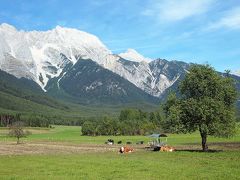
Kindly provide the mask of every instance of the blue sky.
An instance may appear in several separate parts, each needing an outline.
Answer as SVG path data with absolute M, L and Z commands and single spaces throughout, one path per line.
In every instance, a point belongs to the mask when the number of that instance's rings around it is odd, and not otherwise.
M 115 53 L 119 53 L 124 51 L 129 48 L 135 49 L 146 57 L 155 58 L 164 58 L 170 60 L 180 60 L 188 62 L 201 63 L 208 63 L 220 71 L 224 71 L 225 69 L 240 70 L 240 0 L 134 0 L 69 0 L 0 0 L 0 23 L 7 23 L 15 26 L 16 28 L 26 30 L 46 30 L 51 29 L 58 25 L 62 26 L 76 28 L 94 34 L 100 38 L 106 46 Z

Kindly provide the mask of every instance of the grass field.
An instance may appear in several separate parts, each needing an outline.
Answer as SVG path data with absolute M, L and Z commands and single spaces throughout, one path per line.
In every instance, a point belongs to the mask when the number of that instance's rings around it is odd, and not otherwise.
M 22 144 L 16 145 L 15 140 L 4 135 L 8 132 L 6 128 L 0 128 L 0 179 L 227 179 L 239 179 L 240 175 L 240 132 L 233 138 L 229 139 L 209 137 L 209 148 L 217 150 L 216 152 L 206 153 L 195 151 L 188 151 L 191 150 L 200 149 L 200 137 L 198 133 L 188 134 L 170 134 L 168 138 L 168 144 L 176 147 L 179 151 L 171 153 L 146 151 L 143 145 L 135 145 L 136 141 L 143 140 L 146 142 L 150 140 L 148 137 L 138 136 L 126 136 L 108 137 L 104 136 L 96 137 L 87 137 L 80 134 L 81 128 L 68 126 L 56 126 L 52 129 L 42 128 L 34 128 L 28 129 L 33 133 L 28 137 L 22 139 Z M 121 140 L 124 142 L 128 141 L 132 141 L 135 152 L 131 154 L 118 154 L 119 145 L 109 146 L 103 144 L 108 138 L 112 138 L 116 141 Z

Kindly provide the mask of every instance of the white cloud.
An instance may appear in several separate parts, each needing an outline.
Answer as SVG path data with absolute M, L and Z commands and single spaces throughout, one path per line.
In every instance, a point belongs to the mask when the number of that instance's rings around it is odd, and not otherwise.
M 161 1 L 150 1 L 152 2 L 150 6 L 143 11 L 142 15 L 156 17 L 162 22 L 166 21 L 168 22 L 175 21 L 179 21 L 189 17 L 201 14 L 209 10 L 209 8 L 215 0 L 165 0 Z
M 207 30 L 212 30 L 222 28 L 226 27 L 224 28 L 236 29 L 240 29 L 240 7 L 237 7 L 225 13 L 224 17 L 223 17 L 219 20 L 215 22 L 210 24 L 207 28 Z

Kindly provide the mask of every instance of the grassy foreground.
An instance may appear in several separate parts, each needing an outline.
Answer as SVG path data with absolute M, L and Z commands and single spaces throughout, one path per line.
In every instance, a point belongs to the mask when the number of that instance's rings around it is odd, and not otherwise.
M 0 175 L 1 179 L 163 179 L 233 179 L 238 179 L 240 175 L 239 169 L 240 167 L 240 152 L 228 152 L 210 153 L 182 152 L 168 153 L 143 152 L 124 155 L 120 155 L 116 153 L 85 154 L 73 155 L 51 155 L 9 156 L 1 156 L 0 165 Z
M 228 179 L 238 179 L 240 176 L 240 148 L 232 148 L 224 149 L 224 146 L 216 146 L 210 144 L 212 143 L 225 143 L 229 142 L 236 143 L 240 143 L 240 132 L 234 138 L 230 139 L 209 138 L 210 146 L 224 151 L 208 153 L 199 152 L 179 151 L 171 153 L 144 151 L 146 150 L 137 151 L 131 154 L 118 154 L 117 151 L 99 152 L 89 152 L 85 151 L 76 153 L 58 153 L 50 154 L 46 153 L 42 154 L 4 155 L 0 155 L 0 179 L 139 179 Z M 112 138 L 116 140 L 131 141 L 135 142 L 139 140 L 145 140 L 146 143 L 150 138 L 139 136 L 127 136 L 109 137 L 104 136 L 98 137 L 92 137 L 80 136 L 80 127 L 57 126 L 53 129 L 30 128 L 33 134 L 27 138 L 23 139 L 24 143 L 20 146 L 27 146 L 28 143 L 34 143 L 38 142 L 47 143 L 56 143 L 60 146 L 65 143 L 67 143 L 77 147 L 80 144 L 99 145 L 104 143 L 107 138 Z M 184 146 L 189 147 L 189 143 L 200 143 L 200 138 L 198 132 L 190 135 L 169 135 L 168 143 L 177 147 Z M 0 131 L 0 148 L 5 143 L 11 142 L 15 139 L 5 137 L 6 129 L 2 128 Z M 18 147 L 18 145 L 12 145 L 11 147 Z

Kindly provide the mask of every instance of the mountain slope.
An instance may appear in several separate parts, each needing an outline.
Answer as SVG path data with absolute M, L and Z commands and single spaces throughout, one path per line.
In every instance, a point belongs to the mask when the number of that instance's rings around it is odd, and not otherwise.
M 129 61 L 122 58 L 118 59 L 114 67 L 111 67 L 111 70 L 117 74 L 118 74 L 132 83 L 144 91 L 153 96 L 157 97 L 161 97 L 162 94 L 177 81 L 181 74 L 184 74 L 189 66 L 189 64 L 183 62 L 175 61 L 169 61 L 162 59 L 157 59 L 147 63 L 143 61 L 139 62 L 137 62 Z
M 112 104 L 125 103 L 134 103 L 143 102 L 156 103 L 157 99 L 146 93 L 134 85 L 123 78 L 107 69 L 104 68 L 95 62 L 91 60 L 85 60 L 81 59 L 68 70 L 60 80 L 56 80 L 47 86 L 47 90 L 50 95 L 56 96 L 56 92 L 59 93 L 58 97 L 63 98 L 71 97 L 77 101 L 86 104 L 94 104 L 96 103 L 101 104 L 108 103 Z M 59 85 L 55 85 L 58 81 Z
M 55 108 L 61 110 L 68 109 L 68 107 L 62 103 L 61 103 L 54 99 L 45 95 L 45 94 L 38 85 L 34 82 L 30 80 L 23 78 L 19 79 L 5 72 L 0 70 L 0 94 L 1 92 L 0 99 L 0 107 L 5 108 L 3 109 L 18 110 L 23 110 L 25 105 L 26 106 L 28 110 L 32 107 L 32 111 L 36 111 L 38 110 L 33 108 L 36 107 L 42 107 L 42 109 L 47 108 Z
M 12 26 L 7 24 L 0 24 L 0 69 L 13 75 L 18 78 L 24 78 L 29 84 L 30 80 L 35 82 L 34 88 L 38 84 L 41 88 L 37 87 L 38 93 L 43 90 L 52 96 L 77 103 L 86 103 L 107 102 L 126 103 L 146 100 L 149 103 L 155 102 L 156 98 L 163 99 L 167 96 L 168 92 L 177 88 L 178 84 L 184 76 L 190 64 L 177 61 L 169 61 L 162 59 L 151 60 L 144 57 L 134 50 L 130 49 L 125 52 L 118 55 L 114 54 L 95 36 L 85 32 L 70 28 L 57 27 L 48 31 L 19 31 Z M 14 90 L 10 87 L 4 90 L 11 89 L 13 95 L 17 95 L 17 88 Z M 34 84 L 31 81 L 29 88 Z M 23 84 L 15 86 L 22 86 Z
M 44 89 L 49 79 L 59 76 L 63 69 L 67 63 L 62 57 L 62 54 L 67 57 L 68 61 L 70 61 L 74 64 L 79 57 L 85 59 L 89 58 L 103 65 L 107 55 L 111 53 L 97 37 L 88 33 L 69 28 L 63 28 L 59 26 L 52 30 L 46 31 L 33 31 L 25 32 L 16 30 L 13 26 L 6 24 L 2 24 L 0 27 L 0 69 L 10 73 L 17 77 L 23 77 L 31 79 L 39 84 Z
M 39 84 L 45 92 L 48 82 L 61 77 L 65 71 L 66 67 L 70 64 L 74 65 L 79 59 L 91 59 L 103 67 L 121 76 L 142 90 L 151 95 L 158 97 L 177 80 L 179 74 L 175 74 L 174 78 L 170 78 L 165 74 L 161 74 L 161 70 L 155 69 L 159 67 L 167 68 L 167 62 L 165 67 L 157 66 L 154 69 L 154 63 L 148 58 L 144 57 L 134 50 L 129 48 L 127 52 L 115 55 L 95 36 L 79 30 L 70 28 L 57 27 L 48 31 L 31 31 L 27 32 L 23 31 L 19 31 L 12 26 L 7 24 L 2 24 L 0 27 L 0 69 L 1 69 L 17 77 L 24 77 L 32 80 Z

